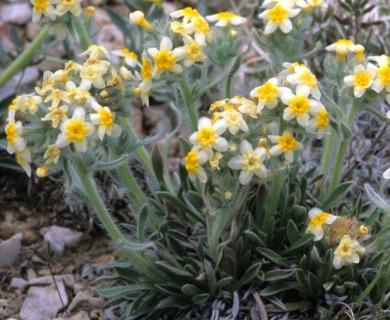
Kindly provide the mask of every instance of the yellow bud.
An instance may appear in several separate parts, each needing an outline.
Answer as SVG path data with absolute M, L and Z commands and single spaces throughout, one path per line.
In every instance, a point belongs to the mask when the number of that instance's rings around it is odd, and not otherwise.
M 132 13 L 131 12 L 129 16 L 130 20 L 132 23 L 141 27 L 147 31 L 149 31 L 152 27 L 150 23 L 146 20 L 144 14 L 140 11 L 136 11 Z
M 233 30 L 230 32 L 230 34 L 231 38 L 235 38 L 237 34 L 237 31 Z
M 138 87 L 134 89 L 134 93 L 137 95 L 141 95 L 142 93 L 142 92 L 141 88 Z
M 105 98 L 109 96 L 109 94 L 107 90 L 102 90 L 99 94 L 101 98 Z
M 87 20 L 89 20 L 92 15 L 94 15 L 95 11 L 95 10 L 94 6 L 88 6 L 85 10 L 85 15 Z
M 42 166 L 36 169 L 36 175 L 40 178 L 47 176 L 48 172 L 48 167 L 46 166 Z
M 364 236 L 368 234 L 368 228 L 366 226 L 362 225 L 361 225 L 358 230 L 359 237 L 360 236 Z
M 232 199 L 233 195 L 234 194 L 230 191 L 226 191 L 224 195 L 224 199 L 228 201 L 230 201 Z

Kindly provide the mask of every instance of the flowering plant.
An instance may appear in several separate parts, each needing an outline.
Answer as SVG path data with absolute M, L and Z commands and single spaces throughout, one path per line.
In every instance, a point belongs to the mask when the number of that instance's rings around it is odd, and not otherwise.
M 106 231 L 127 258 L 123 261 L 116 261 L 108 266 L 116 270 L 109 287 L 97 290 L 113 303 L 127 302 L 121 318 L 138 319 L 205 317 L 239 317 L 265 318 L 281 313 L 290 318 L 304 311 L 311 319 L 353 313 L 363 317 L 374 312 L 384 314 L 389 305 L 389 258 L 384 254 L 387 249 L 389 204 L 371 187 L 366 185 L 366 195 L 377 207 L 366 208 L 364 196 L 352 193 L 355 183 L 342 180 L 346 150 L 353 137 L 351 127 L 357 113 L 363 110 L 371 112 L 381 121 L 388 122 L 386 116 L 375 110 L 375 106 L 390 98 L 389 58 L 384 55 L 365 56 L 364 47 L 347 39 L 340 39 L 327 45 L 319 44 L 309 53 L 302 39 L 311 32 L 312 12 L 329 8 L 324 1 L 264 1 L 259 18 L 265 22 L 263 35 L 254 30 L 256 48 L 261 44 L 263 72 L 246 88 L 238 90 L 232 81 L 244 64 L 246 42 L 239 32 L 249 20 L 232 12 L 224 12 L 203 16 L 194 8 L 185 8 L 171 13 L 160 21 L 150 21 L 146 13 L 134 10 L 129 17 L 133 29 L 143 40 L 141 47 L 120 49 L 109 52 L 103 46 L 92 44 L 87 25 L 92 17 L 87 13 L 80 19 L 80 1 L 44 2 L 35 0 L 34 19 L 49 18 L 48 25 L 69 18 L 84 50 L 77 59 L 69 61 L 62 70 L 44 72 L 42 84 L 34 89 L 36 93 L 18 96 L 10 106 L 5 130 L 8 150 L 29 175 L 45 176 L 59 171 L 64 173 L 67 190 L 93 208 Z M 170 102 L 177 127 L 142 141 L 129 121 L 134 101 L 140 100 L 147 108 L 155 97 Z M 104 201 L 108 190 L 98 190 L 93 175 L 100 170 L 109 174 L 120 196 L 129 201 L 136 223 L 125 228 L 115 222 Z M 182 159 L 173 173 L 168 171 L 168 148 L 170 141 L 178 132 L 182 132 L 181 147 Z M 320 140 L 324 147 L 318 168 L 307 159 L 312 145 Z M 128 160 L 135 155 L 143 167 L 146 186 L 142 188 Z M 162 148 L 149 153 L 147 147 L 165 136 Z M 336 52 L 337 58 L 330 52 L 317 61 L 312 57 L 323 49 Z M 318 63 L 325 67 L 317 77 Z M 189 134 L 179 130 L 187 126 Z

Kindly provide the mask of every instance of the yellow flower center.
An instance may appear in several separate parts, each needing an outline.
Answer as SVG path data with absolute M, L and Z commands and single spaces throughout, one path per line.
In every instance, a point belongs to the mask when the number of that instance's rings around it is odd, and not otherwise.
M 236 17 L 237 16 L 233 13 L 229 12 L 222 12 L 217 14 L 217 18 L 220 20 L 230 20 Z
M 66 137 L 71 141 L 78 142 L 80 142 L 84 140 L 88 131 L 88 127 L 85 124 L 81 119 L 74 119 L 67 124 L 65 132 Z
M 259 100 L 268 101 L 275 99 L 277 95 L 278 91 L 277 87 L 271 83 L 267 82 L 267 83 L 260 87 L 259 86 L 258 93 Z
M 120 52 L 127 57 L 137 60 L 138 59 L 136 54 L 135 53 L 131 51 L 126 48 L 122 49 L 121 48 Z
M 16 139 L 18 136 L 17 130 L 16 129 L 16 125 L 13 123 L 9 123 L 6 128 L 5 131 L 8 143 L 14 143 Z
M 279 4 L 277 4 L 273 9 L 269 10 L 268 14 L 269 20 L 275 23 L 281 23 L 286 19 L 289 11 Z
M 335 251 L 335 255 L 339 256 L 341 258 L 351 257 L 353 255 L 354 251 L 354 247 L 352 243 L 344 242 L 337 247 Z
M 370 81 L 370 77 L 368 73 L 368 72 L 361 70 L 357 72 L 355 76 L 355 85 L 356 87 L 367 88 L 369 85 Z
M 317 125 L 319 129 L 324 129 L 328 126 L 329 120 L 328 114 L 326 110 L 320 110 L 317 116 Z
M 34 10 L 42 12 L 45 12 L 48 8 L 50 3 L 49 0 L 35 0 L 34 3 Z
M 217 139 L 216 131 L 214 128 L 210 127 L 206 127 L 200 129 L 196 136 L 196 139 L 203 148 L 209 148 L 213 146 L 216 143 Z
M 172 53 L 165 50 L 161 50 L 153 56 L 153 57 L 156 62 L 157 67 L 158 71 L 172 71 L 174 66 L 175 61 L 174 60 L 174 56 Z
M 185 162 L 185 167 L 188 172 L 192 173 L 196 173 L 199 169 L 199 159 L 197 154 L 196 151 L 192 150 L 187 154 L 187 155 L 184 160 Z
M 388 85 L 390 84 L 390 70 L 389 66 L 385 66 L 380 68 L 379 67 L 378 73 L 378 77 L 383 84 Z
M 261 160 L 260 155 L 253 153 L 249 153 L 244 155 L 243 154 L 243 158 L 241 162 L 242 167 L 244 171 L 252 172 L 252 173 L 258 170 L 260 167 Z
M 195 41 L 191 41 L 186 47 L 186 56 L 192 61 L 199 61 L 203 60 L 203 55 L 202 46 L 200 45 Z
M 111 112 L 105 109 L 100 109 L 98 113 L 100 117 L 101 121 L 101 125 L 104 127 L 109 128 L 112 126 L 113 122 L 113 117 Z
M 142 70 L 141 72 L 143 79 L 151 79 L 152 77 L 152 65 L 149 60 L 148 60 L 144 58 L 142 62 Z
M 299 78 L 303 85 L 305 85 L 311 88 L 313 88 L 317 86 L 317 82 L 316 78 L 310 71 L 306 70 L 304 70 L 304 71 L 300 73 Z
M 297 97 L 292 98 L 290 105 L 290 107 L 293 113 L 297 115 L 301 115 L 307 112 L 307 111 L 309 107 L 309 102 L 306 96 L 300 95 L 295 96 Z
M 329 216 L 329 214 L 324 212 L 323 212 L 316 215 L 311 219 L 310 223 L 310 227 L 315 229 L 316 228 L 320 228 L 324 224 L 326 220 Z
M 291 151 L 295 150 L 297 143 L 297 141 L 290 135 L 283 135 L 285 136 L 281 136 L 280 139 L 279 144 L 283 151 Z
M 203 18 L 197 17 L 192 20 L 192 24 L 196 32 L 206 34 L 208 34 L 210 31 L 209 25 L 207 23 Z

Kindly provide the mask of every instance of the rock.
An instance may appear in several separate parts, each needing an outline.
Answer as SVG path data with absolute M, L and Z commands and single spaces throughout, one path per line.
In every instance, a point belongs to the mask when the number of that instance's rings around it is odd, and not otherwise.
M 23 233 L 18 233 L 9 239 L 0 243 L 0 267 L 7 265 L 11 265 L 15 262 L 18 257 L 21 250 L 21 241 L 23 237 Z
M 28 285 L 28 281 L 24 280 L 25 279 L 13 277 L 11 280 L 10 286 L 8 287 L 13 288 L 18 288 L 24 290 L 24 288 Z
M 0 9 L 0 25 L 2 25 L 8 22 L 9 22 L 21 25 L 26 23 L 30 21 L 32 17 L 32 11 L 31 6 L 27 3 L 13 3 L 11 4 L 6 4 L 1 6 Z
M 81 240 L 83 233 L 76 231 L 70 230 L 72 229 L 56 226 L 51 226 L 47 232 L 44 237 L 43 248 L 47 251 L 50 244 L 50 250 L 54 252 L 57 256 L 61 256 L 64 252 L 66 247 L 68 248 L 73 246 L 77 244 Z
M 52 319 L 55 320 L 90 320 L 90 319 L 87 312 L 83 311 L 80 311 L 80 312 L 73 316 L 69 317 L 64 317 Z
M 98 298 L 91 296 L 90 292 L 87 289 L 86 291 L 82 291 L 78 292 L 70 304 L 67 309 L 68 314 L 69 313 L 81 302 L 88 302 L 89 305 L 97 307 L 102 305 L 103 303 L 104 305 L 104 299 L 102 298 Z
M 12 78 L 11 83 L 13 85 L 16 87 L 20 82 L 20 85 L 23 85 L 30 84 L 36 81 L 39 77 L 39 73 L 38 68 L 34 66 L 31 66 L 26 68 L 25 67 L 24 71 L 19 72 L 17 75 Z
M 28 292 L 28 295 L 24 301 L 19 314 L 20 320 L 54 319 L 57 314 L 63 307 L 63 303 L 66 306 L 68 303 L 68 296 L 67 296 L 64 284 L 61 282 L 57 282 L 58 292 L 55 285 L 53 285 L 46 287 L 31 287 Z

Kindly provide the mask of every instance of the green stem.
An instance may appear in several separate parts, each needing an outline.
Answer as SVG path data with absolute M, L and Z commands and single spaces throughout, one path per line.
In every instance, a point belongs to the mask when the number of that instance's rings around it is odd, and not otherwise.
M 321 169 L 322 173 L 327 173 L 329 168 L 330 160 L 333 154 L 333 149 L 335 141 L 335 133 L 332 131 L 328 137 L 327 137 L 322 155 L 321 162 Z
M 84 50 L 86 50 L 90 47 L 91 43 L 89 36 L 85 28 L 85 27 L 80 19 L 80 18 L 73 16 L 73 24 L 78 34 L 80 41 L 81 44 Z
M 130 169 L 127 164 L 123 164 L 118 167 L 117 170 L 118 173 L 120 178 L 125 185 L 131 193 L 133 196 L 135 204 L 137 209 L 140 209 L 147 201 L 131 170 Z
M 136 147 L 135 152 L 137 156 L 146 170 L 148 171 L 151 176 L 155 177 L 153 166 L 148 152 L 144 146 L 140 145 L 140 146 Z M 129 120 L 123 117 L 120 117 L 119 122 L 119 123 L 124 130 L 128 133 L 131 139 L 135 144 L 139 142 L 139 138 L 133 127 L 129 121 Z
M 49 32 L 49 25 L 45 25 L 42 29 L 38 35 L 24 52 L 2 73 L 0 77 L 0 88 L 12 78 L 16 74 L 20 71 L 31 61 L 34 56 L 35 51 L 38 49 L 47 37 Z
M 331 192 L 337 187 L 341 180 L 342 175 L 342 171 L 344 163 L 345 154 L 347 147 L 349 143 L 349 139 L 343 138 L 343 139 L 340 144 L 337 151 L 333 171 L 332 169 L 332 174 L 331 179 L 330 188 L 329 192 Z M 349 110 L 346 119 L 346 126 L 351 127 L 354 117 L 357 111 L 357 107 L 354 103 Z
M 188 84 L 187 78 L 185 74 L 180 75 L 180 82 L 182 89 L 183 97 L 187 108 L 189 119 L 189 124 L 192 130 L 192 131 L 196 131 L 198 126 L 198 117 L 197 112 L 191 91 Z
M 267 203 L 265 208 L 265 212 L 263 221 L 262 230 L 265 232 L 267 232 L 269 225 L 270 221 L 272 220 L 276 213 L 282 186 L 285 178 L 284 172 L 282 171 L 283 172 L 278 172 L 276 176 L 273 180 L 271 189 L 267 196 Z
M 125 240 L 124 236 L 116 225 L 113 219 L 109 213 L 97 191 L 96 186 L 91 175 L 80 159 L 76 155 L 75 160 L 75 168 L 77 172 L 81 182 L 87 194 L 90 206 L 94 209 L 100 221 L 103 225 L 105 229 L 116 244 L 124 244 Z

